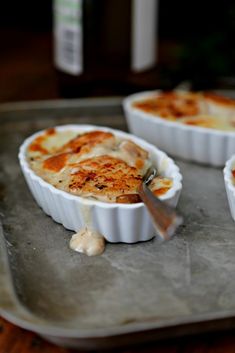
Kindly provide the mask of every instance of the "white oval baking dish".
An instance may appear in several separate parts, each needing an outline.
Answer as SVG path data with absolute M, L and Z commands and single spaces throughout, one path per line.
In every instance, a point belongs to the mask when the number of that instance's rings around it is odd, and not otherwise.
M 200 163 L 207 164 L 214 166 L 224 166 L 225 163 L 235 151 L 235 132 L 229 131 L 223 131 L 195 126 L 192 126 L 166 120 L 153 114 L 144 112 L 139 109 L 132 106 L 134 102 L 155 96 L 162 92 L 158 90 L 156 91 L 151 91 L 143 92 L 131 95 L 124 99 L 123 106 L 128 125 L 130 132 L 140 137 L 153 144 L 173 156 Z
M 227 195 L 230 209 L 232 217 L 234 220 L 235 222 L 235 186 L 232 181 L 232 168 L 235 168 L 235 155 L 233 155 L 226 163 L 226 164 L 223 171 L 224 175 L 225 188 L 226 188 Z
M 110 242 L 120 242 L 131 243 L 149 240 L 156 234 L 149 215 L 143 203 L 131 204 L 106 203 L 94 200 L 87 199 L 67 193 L 56 188 L 34 173 L 27 162 L 26 153 L 29 144 L 38 136 L 44 132 L 44 130 L 34 134 L 25 140 L 20 148 L 19 155 L 20 164 L 27 183 L 36 201 L 46 214 L 50 216 L 58 223 L 62 223 L 65 228 L 76 231 L 80 230 L 82 227 L 87 226 L 98 231 Z M 182 177 L 177 166 L 166 154 L 158 149 L 154 146 L 132 135 L 120 131 L 105 127 L 101 127 L 90 125 L 66 125 L 54 127 L 59 131 L 70 130 L 74 130 L 78 133 L 82 133 L 94 130 L 110 131 L 118 137 L 132 140 L 148 151 L 151 159 L 161 175 L 172 178 L 173 180 L 173 187 L 160 198 L 173 206 L 177 204 L 182 187 L 181 181 Z

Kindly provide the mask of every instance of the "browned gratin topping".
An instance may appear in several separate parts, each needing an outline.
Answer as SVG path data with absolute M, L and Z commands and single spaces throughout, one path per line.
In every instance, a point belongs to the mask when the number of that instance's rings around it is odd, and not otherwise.
M 66 166 L 66 163 L 70 154 L 68 153 L 60 153 L 60 154 L 53 156 L 50 157 L 43 161 L 43 168 L 49 170 L 56 172 L 58 172 Z
M 39 138 L 38 136 L 30 146 L 29 148 L 32 153 L 32 151 L 36 152 L 40 152 L 42 154 L 46 154 L 48 153 L 47 149 L 42 146 L 42 142 L 44 141 L 45 137 L 43 136 L 39 136 Z
M 138 187 L 142 180 L 142 177 L 139 172 L 135 167 L 131 167 L 125 162 L 120 159 L 108 156 L 107 154 L 99 157 L 90 158 L 78 163 L 76 168 L 71 178 L 71 182 L 69 188 L 72 193 L 96 197 L 102 197 L 104 193 L 108 199 L 116 199 L 121 194 L 137 193 Z
M 208 101 L 211 101 L 225 106 L 230 107 L 228 106 L 235 108 L 235 101 L 233 99 L 223 96 L 218 95 L 210 92 L 204 92 L 203 95 Z
M 74 131 L 56 131 L 51 129 L 39 136 L 29 145 L 28 152 L 28 157 L 31 168 L 46 181 L 56 187 L 62 190 L 82 197 L 91 198 L 106 202 L 129 203 L 141 202 L 138 193 L 138 188 L 144 175 L 151 164 L 147 151 L 130 140 L 119 139 L 109 132 L 97 130 L 77 135 Z M 152 181 L 150 186 L 151 190 L 158 196 L 165 194 L 172 186 L 172 180 L 159 176 Z
M 173 117 L 178 118 L 185 116 L 193 116 L 199 113 L 199 108 L 197 100 L 195 95 L 193 94 L 184 95 L 180 95 L 175 92 L 166 92 L 151 98 L 138 102 L 133 103 L 134 107 L 135 107 L 148 112 L 160 115 L 162 117 L 169 118 Z
M 169 120 L 174 121 L 193 126 L 197 126 L 221 130 L 228 130 L 235 131 L 235 101 L 231 99 L 208 92 L 201 92 L 197 93 L 177 91 L 171 91 L 152 95 L 148 98 L 144 98 L 134 102 L 133 107 L 155 116 Z
M 93 131 L 88 133 L 87 133 L 76 137 L 63 146 L 62 146 L 61 150 L 62 152 L 66 152 L 81 153 L 81 154 L 88 153 L 92 148 L 98 144 L 102 143 L 104 145 L 112 145 L 114 141 L 114 135 L 108 132 L 98 131 Z
M 29 146 L 30 151 L 39 152 L 43 154 L 47 154 L 48 152 L 48 151 L 44 146 L 43 148 L 43 143 L 47 138 L 47 137 L 55 134 L 55 130 L 54 128 L 50 128 L 49 130 L 48 128 L 44 134 L 44 135 L 39 136 L 31 143 L 30 148 Z

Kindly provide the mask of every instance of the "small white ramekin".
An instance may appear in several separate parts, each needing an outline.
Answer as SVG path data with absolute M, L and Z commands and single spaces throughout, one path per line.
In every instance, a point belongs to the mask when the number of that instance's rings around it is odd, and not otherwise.
M 143 203 L 131 204 L 106 203 L 92 200 L 73 195 L 58 189 L 54 187 L 35 174 L 30 167 L 26 157 L 27 148 L 32 141 L 45 131 L 40 131 L 27 138 L 20 147 L 19 156 L 20 165 L 28 185 L 36 201 L 46 214 L 51 216 L 55 221 L 64 225 L 66 229 L 77 231 L 86 226 L 94 229 L 99 232 L 110 242 L 120 242 L 131 243 L 149 240 L 156 234 L 149 215 Z M 181 181 L 182 177 L 177 166 L 165 153 L 159 150 L 154 146 L 132 135 L 120 131 L 105 127 L 101 127 L 90 125 L 66 125 L 55 127 L 57 131 L 74 130 L 78 133 L 82 133 L 94 130 L 110 131 L 118 137 L 124 139 L 130 139 L 148 151 L 151 159 L 161 175 L 172 178 L 173 182 L 173 187 L 160 198 L 173 206 L 177 204 L 182 187 Z
M 227 196 L 229 204 L 232 217 L 234 220 L 235 222 L 235 185 L 233 184 L 232 177 L 232 168 L 234 168 L 235 166 L 235 155 L 233 155 L 226 163 L 223 171 L 224 175 L 225 189 L 226 187 Z
M 229 131 L 223 131 L 195 126 L 188 125 L 166 120 L 162 118 L 133 107 L 133 103 L 154 96 L 161 93 L 161 91 L 153 91 L 143 92 L 131 95 L 124 99 L 123 106 L 128 125 L 130 132 L 140 137 L 153 144 L 173 156 L 179 157 L 187 160 L 214 166 L 223 166 L 228 159 L 235 153 L 235 132 Z

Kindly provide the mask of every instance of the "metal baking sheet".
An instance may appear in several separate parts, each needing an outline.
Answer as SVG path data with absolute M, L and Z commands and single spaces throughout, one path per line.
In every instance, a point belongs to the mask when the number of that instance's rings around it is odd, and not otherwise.
M 17 156 L 19 146 L 25 138 L 37 130 L 60 124 L 74 123 L 104 125 L 120 129 L 127 130 L 121 107 L 119 98 L 10 104 L 0 105 L 0 217 L 2 225 L 0 231 L 0 312 L 3 317 L 20 326 L 36 332 L 53 342 L 72 347 L 95 349 L 116 347 L 123 344 L 154 340 L 160 338 L 235 327 L 235 224 L 231 219 L 223 181 L 222 170 L 177 160 L 183 176 L 183 189 L 178 208 L 184 218 L 184 223 L 170 242 L 160 243 L 155 239 L 147 242 L 130 245 L 124 244 L 108 244 L 103 256 L 90 257 L 71 251 L 68 246 L 71 233 L 44 214 L 34 201 L 26 185 L 19 166 Z

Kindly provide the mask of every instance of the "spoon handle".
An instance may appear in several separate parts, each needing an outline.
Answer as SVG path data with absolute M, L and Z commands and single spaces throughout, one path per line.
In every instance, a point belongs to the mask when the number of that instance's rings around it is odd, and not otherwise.
M 157 232 L 163 240 L 169 240 L 173 235 L 178 226 L 182 224 L 183 218 L 177 214 L 174 208 L 168 205 L 162 201 L 153 194 L 145 183 L 141 183 L 139 190 L 139 195 L 142 200 L 146 206 L 150 214 L 155 228 Z

